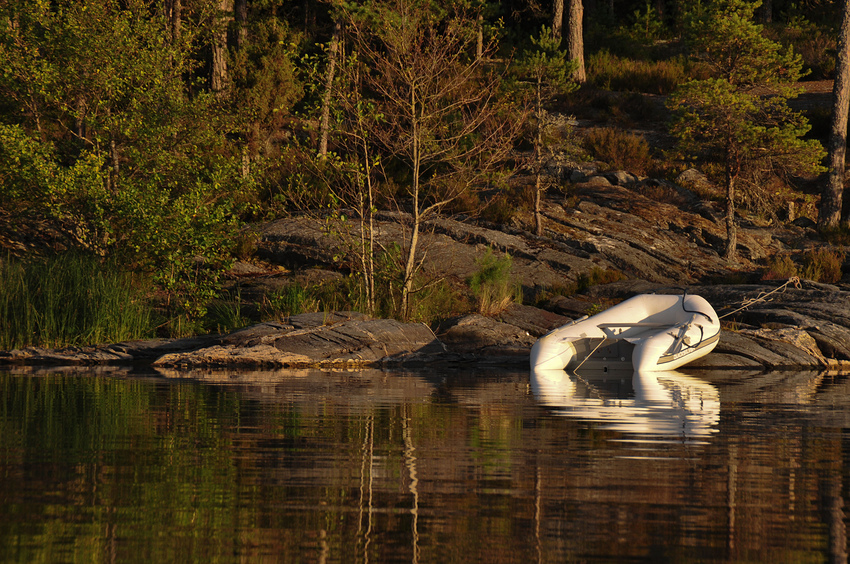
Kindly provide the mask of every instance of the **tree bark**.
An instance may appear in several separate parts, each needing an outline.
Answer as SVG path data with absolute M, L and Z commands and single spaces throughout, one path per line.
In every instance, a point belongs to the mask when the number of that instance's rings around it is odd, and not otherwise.
M 166 8 L 166 19 L 168 27 L 168 31 L 173 45 L 179 42 L 181 34 L 182 16 L 182 4 L 181 0 L 166 0 L 165 4 Z
M 586 76 L 584 58 L 583 31 L 583 7 L 582 0 L 569 0 L 569 26 L 568 47 L 567 51 L 570 59 L 578 62 L 578 66 L 574 72 L 572 78 L 576 83 L 583 84 L 586 82 Z
M 218 5 L 219 15 L 218 29 L 214 35 L 212 41 L 211 90 L 219 96 L 224 96 L 228 87 L 229 77 L 227 62 L 227 28 L 229 23 L 232 19 L 233 7 L 233 0 L 219 0 Z
M 330 45 L 328 51 L 328 65 L 325 80 L 325 91 L 323 98 L 322 110 L 320 128 L 319 154 L 324 157 L 327 153 L 327 148 L 329 132 L 329 122 L 331 98 L 336 67 L 337 54 L 339 46 L 339 40 L 341 32 L 341 26 L 340 21 L 336 20 L 334 24 L 334 29 Z
M 552 30 L 553 37 L 558 38 L 562 38 L 562 33 L 564 9 L 564 0 L 554 0 L 554 8 Z
M 767 24 L 772 23 L 773 9 L 773 4 L 772 0 L 763 0 L 762 4 L 760 8 L 760 18 L 762 23 Z
M 535 143 L 535 157 L 536 181 L 534 202 L 535 232 L 538 237 L 543 235 L 543 229 L 541 203 L 542 195 L 545 187 L 543 183 L 542 174 L 542 152 L 544 120 L 544 111 L 542 105 L 542 80 L 539 75 L 537 80 L 536 105 L 537 129 Z
M 235 0 L 235 7 L 234 12 L 237 29 L 236 32 L 236 49 L 241 51 L 247 45 L 248 29 L 248 0 Z
M 730 261 L 735 261 L 737 252 L 737 232 L 735 216 L 735 175 L 732 169 L 732 156 L 727 154 L 726 175 L 726 217 L 725 217 L 727 237 L 724 258 Z
M 844 184 L 848 118 L 850 107 L 850 0 L 844 0 L 842 21 L 838 39 L 835 78 L 833 89 L 833 103 L 830 136 L 828 146 L 828 173 L 822 193 L 818 222 L 820 228 L 836 227 L 842 219 L 841 215 Z M 845 217 L 842 221 L 847 222 L 849 218 Z

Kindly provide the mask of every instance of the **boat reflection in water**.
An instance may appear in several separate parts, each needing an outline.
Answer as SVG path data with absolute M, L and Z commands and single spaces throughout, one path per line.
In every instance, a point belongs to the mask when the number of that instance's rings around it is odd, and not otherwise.
M 720 416 L 720 403 L 718 390 L 708 382 L 679 372 L 583 371 L 580 375 L 559 370 L 533 370 L 530 378 L 532 390 L 539 402 L 552 409 L 555 414 L 600 423 L 602 428 L 647 438 L 698 441 L 716 432 Z

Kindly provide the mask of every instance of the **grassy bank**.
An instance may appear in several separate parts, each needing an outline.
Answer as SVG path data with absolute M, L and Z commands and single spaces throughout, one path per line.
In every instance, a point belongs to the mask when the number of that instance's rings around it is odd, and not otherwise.
M 111 342 L 153 336 L 154 318 L 150 304 L 149 287 L 140 277 L 121 270 L 114 264 L 101 262 L 97 257 L 68 254 L 46 259 L 26 262 L 8 258 L 0 260 L 0 349 L 6 350 L 28 346 L 56 347 Z

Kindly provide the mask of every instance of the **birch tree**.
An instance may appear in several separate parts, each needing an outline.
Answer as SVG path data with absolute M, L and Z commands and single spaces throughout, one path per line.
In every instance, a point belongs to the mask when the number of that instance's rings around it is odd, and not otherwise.
M 414 281 L 422 266 L 423 255 L 420 251 L 420 238 L 425 222 L 466 190 L 473 188 L 506 158 L 522 124 L 510 116 L 505 99 L 499 95 L 503 73 L 483 64 L 497 46 L 491 41 L 484 46 L 483 57 L 477 56 L 477 14 L 447 11 L 440 3 L 408 0 L 389 0 L 369 3 L 356 10 L 349 10 L 347 27 L 352 39 L 352 47 L 363 64 L 362 90 L 370 97 L 379 118 L 371 123 L 369 138 L 387 165 L 399 166 L 395 181 L 405 184 L 405 208 L 410 214 L 410 226 L 405 244 L 400 317 L 410 316 L 411 297 L 421 289 Z

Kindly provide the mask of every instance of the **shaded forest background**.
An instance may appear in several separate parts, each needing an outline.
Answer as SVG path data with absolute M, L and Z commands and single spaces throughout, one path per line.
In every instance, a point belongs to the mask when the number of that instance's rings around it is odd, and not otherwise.
M 113 272 L 132 289 L 125 301 L 154 300 L 158 314 L 145 315 L 131 335 L 154 331 L 175 335 L 200 331 L 232 262 L 250 253 L 252 242 L 245 225 L 296 213 L 360 224 L 359 263 L 349 267 L 357 279 L 357 308 L 407 318 L 417 289 L 416 231 L 434 213 L 457 213 L 507 224 L 517 209 L 534 209 L 553 180 L 544 174 L 544 154 L 563 152 L 577 162 L 597 160 L 638 173 L 672 178 L 692 164 L 677 153 L 661 151 L 627 133 L 649 110 L 628 95 L 612 103 L 610 91 L 670 95 L 689 81 L 710 76 L 688 30 L 703 4 L 669 0 L 546 1 L 402 0 L 353 2 L 260 0 L 92 0 L 88 2 L 1 0 L 0 17 L 0 241 L 8 250 L 2 261 L 6 288 L 13 277 L 24 291 L 34 293 L 41 279 L 58 277 L 43 264 L 45 255 L 86 256 L 68 270 Z M 773 1 L 756 5 L 751 17 L 769 39 L 799 55 L 804 80 L 832 80 L 843 5 L 825 0 Z M 406 211 L 410 237 L 405 248 L 377 249 L 369 237 L 369 220 L 377 209 Z M 547 120 L 582 112 L 582 108 L 604 113 L 613 126 L 585 137 L 548 135 Z M 784 208 L 783 198 L 801 199 L 791 177 L 776 174 L 780 187 L 770 198 L 746 196 L 744 204 L 767 216 Z M 825 143 L 829 119 L 828 108 L 812 110 L 807 138 Z M 387 280 L 399 287 L 401 299 L 389 312 L 377 295 Z M 0 313 L 34 318 L 21 334 L 32 334 L 44 319 L 14 310 L 11 297 Z M 578 16 L 583 66 L 573 61 Z M 494 258 L 481 268 L 502 272 L 506 266 Z M 722 165 L 705 157 L 700 165 L 709 173 Z M 36 262 L 47 272 L 26 279 Z M 5 341 L 5 347 L 31 342 L 18 337 Z M 88 342 L 122 335 L 87 335 Z M 518 174 L 537 180 L 517 184 Z

